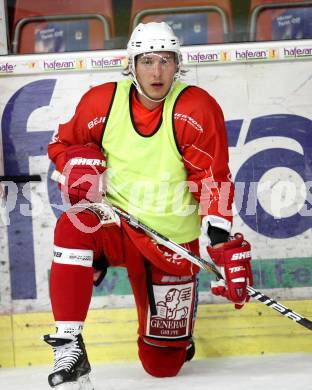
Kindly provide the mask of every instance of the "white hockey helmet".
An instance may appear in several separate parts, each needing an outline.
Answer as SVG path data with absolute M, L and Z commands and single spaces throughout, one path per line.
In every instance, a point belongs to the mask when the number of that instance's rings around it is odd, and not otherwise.
M 166 51 L 175 52 L 179 57 L 180 53 L 180 43 L 178 39 L 171 28 L 167 23 L 163 22 L 158 23 L 156 22 L 151 22 L 146 24 L 140 23 L 133 31 L 127 46 L 128 57 L 134 59 L 135 56 L 140 54 L 145 53 L 156 51 Z
M 136 26 L 132 33 L 127 45 L 128 63 L 130 75 L 135 86 L 140 94 L 142 94 L 151 100 L 156 101 L 145 95 L 136 77 L 135 62 L 135 57 L 139 55 L 139 54 L 164 51 L 174 52 L 176 56 L 177 66 L 177 70 L 174 77 L 172 85 L 167 95 L 161 99 L 157 101 L 164 100 L 166 96 L 169 94 L 173 87 L 176 80 L 181 76 L 182 55 L 180 51 L 180 44 L 179 40 L 174 33 L 171 27 L 166 22 L 150 22 L 145 24 L 141 23 Z

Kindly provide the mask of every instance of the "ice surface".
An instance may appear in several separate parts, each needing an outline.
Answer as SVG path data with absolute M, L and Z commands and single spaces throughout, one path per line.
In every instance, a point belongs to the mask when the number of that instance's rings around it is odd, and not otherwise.
M 158 389 L 187 390 L 269 390 L 291 390 L 295 389 L 312 390 L 312 376 L 311 372 L 312 354 L 285 354 L 268 356 L 217 358 L 190 362 L 185 365 L 178 376 L 174 378 L 154 378 L 146 374 L 139 363 L 94 365 L 91 374 L 91 378 L 96 390 L 154 390 Z M 21 369 L 0 369 L 0 390 L 46 390 L 51 389 L 47 383 L 47 376 L 49 372 L 49 367 L 30 367 Z

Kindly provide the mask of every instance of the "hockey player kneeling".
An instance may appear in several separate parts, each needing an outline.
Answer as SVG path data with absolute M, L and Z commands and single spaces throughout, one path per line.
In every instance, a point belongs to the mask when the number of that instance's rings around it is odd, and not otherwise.
M 71 120 L 59 126 L 58 132 L 48 147 L 49 155 L 59 173 L 55 175 L 66 200 L 73 206 L 57 220 L 54 236 L 54 254 L 50 277 L 50 297 L 56 328 L 56 333 L 44 336 L 44 340 L 54 349 L 54 367 L 48 379 L 50 386 L 59 389 L 94 389 L 88 376 L 91 370 L 82 336 L 83 327 L 91 301 L 93 285 L 101 282 L 109 266 L 126 266 L 137 309 L 138 321 L 138 356 L 146 372 L 156 377 L 176 376 L 184 363 L 192 359 L 195 352 L 193 335 L 198 299 L 198 267 L 179 255 L 154 241 L 142 231 L 127 224 L 102 199 L 103 192 L 110 204 L 131 214 L 155 231 L 199 255 L 199 238 L 201 229 L 208 235 L 211 244 L 208 251 L 226 279 L 212 284 L 212 292 L 226 297 L 240 307 L 248 300 L 246 289 L 247 283 L 252 284 L 250 261 L 250 246 L 240 234 L 229 239 L 232 221 L 231 213 L 234 190 L 228 166 L 228 149 L 223 114 L 215 99 L 203 89 L 183 83 L 179 79 L 186 71 L 183 67 L 179 41 L 167 23 L 138 24 L 133 32 L 127 46 L 128 66 L 124 73 L 130 78 L 115 82 L 110 82 L 91 88 L 81 99 Z M 224 183 L 229 191 L 220 191 Z

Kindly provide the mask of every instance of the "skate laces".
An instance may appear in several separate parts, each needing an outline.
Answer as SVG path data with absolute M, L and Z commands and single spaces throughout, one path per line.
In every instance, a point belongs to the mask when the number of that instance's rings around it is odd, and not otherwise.
M 53 351 L 54 355 L 54 365 L 52 373 L 62 370 L 69 371 L 75 364 L 83 353 L 83 352 L 79 344 L 78 339 L 72 341 L 61 346 L 52 346 Z

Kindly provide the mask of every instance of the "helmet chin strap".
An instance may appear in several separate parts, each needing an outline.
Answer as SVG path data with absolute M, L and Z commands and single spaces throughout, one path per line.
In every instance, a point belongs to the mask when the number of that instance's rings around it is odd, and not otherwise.
M 172 89 L 172 85 L 170 89 L 168 92 L 163 98 L 159 99 L 154 99 L 148 96 L 148 95 L 144 93 L 142 89 L 140 87 L 141 92 L 140 92 L 137 87 L 137 89 L 139 93 L 149 100 L 153 102 L 159 103 L 160 102 L 161 102 L 166 99 L 166 98 L 171 91 Z M 172 84 L 173 86 L 173 83 Z
M 139 94 L 143 96 L 149 100 L 156 103 L 161 102 L 166 99 L 167 96 L 169 95 L 173 88 L 176 80 L 174 79 L 169 90 L 165 96 L 159 99 L 154 99 L 149 96 L 145 93 L 137 80 L 135 75 L 131 74 L 131 77 L 132 81 L 136 88 Z

